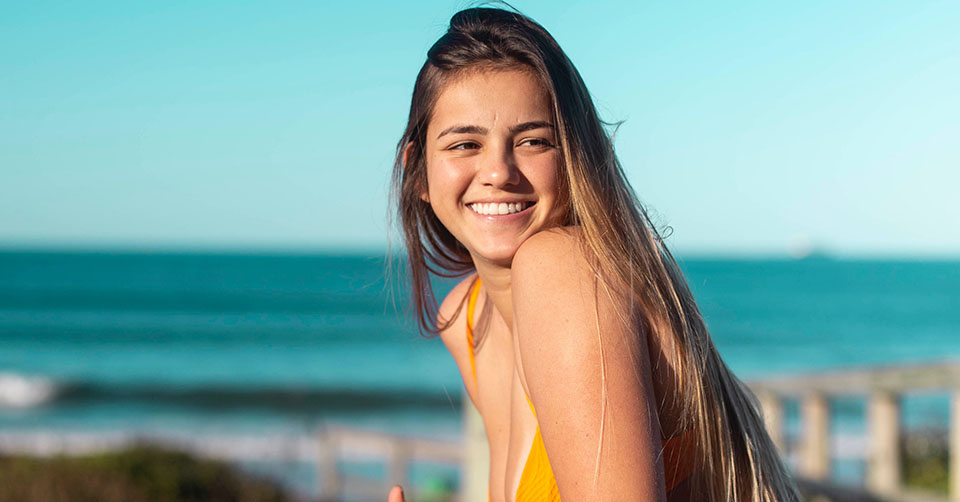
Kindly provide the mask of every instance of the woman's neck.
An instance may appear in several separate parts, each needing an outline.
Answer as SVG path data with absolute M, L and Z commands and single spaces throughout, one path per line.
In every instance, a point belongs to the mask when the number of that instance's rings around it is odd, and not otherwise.
M 502 318 L 507 326 L 512 329 L 513 312 L 512 305 L 511 282 L 511 270 L 510 268 L 475 260 L 477 271 L 481 280 L 483 289 L 493 304 L 497 312 Z

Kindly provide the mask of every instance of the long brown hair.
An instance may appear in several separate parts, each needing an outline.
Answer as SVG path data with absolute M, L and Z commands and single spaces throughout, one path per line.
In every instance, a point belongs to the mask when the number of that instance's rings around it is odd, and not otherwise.
M 677 375 L 677 392 L 672 398 L 682 411 L 681 430 L 697 430 L 696 488 L 705 500 L 787 501 L 800 499 L 764 427 L 753 396 L 722 362 L 680 269 L 632 189 L 615 154 L 611 139 L 578 72 L 551 35 L 539 24 L 517 12 L 491 8 L 472 8 L 454 14 L 447 32 L 428 51 L 427 58 L 416 79 L 407 127 L 398 145 L 392 184 L 406 245 L 412 284 L 412 301 L 423 333 L 436 333 L 445 326 L 437 319 L 438 307 L 430 281 L 430 273 L 448 278 L 463 275 L 475 269 L 469 253 L 444 227 L 420 196 L 426 189 L 425 135 L 437 98 L 447 83 L 468 71 L 523 68 L 535 74 L 550 96 L 563 166 L 560 175 L 561 207 L 566 207 L 566 225 L 579 225 L 581 247 L 593 263 L 604 287 L 629 298 L 633 310 L 620 315 L 639 318 L 643 329 L 637 336 L 655 337 L 667 350 L 665 357 Z

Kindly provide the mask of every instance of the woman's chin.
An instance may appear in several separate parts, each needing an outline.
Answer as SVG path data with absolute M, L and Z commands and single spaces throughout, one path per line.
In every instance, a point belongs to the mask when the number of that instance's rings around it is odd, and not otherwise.
M 475 263 L 479 261 L 492 265 L 505 268 L 509 268 L 519 247 L 517 244 L 513 246 L 499 246 L 495 248 L 478 250 L 471 253 Z

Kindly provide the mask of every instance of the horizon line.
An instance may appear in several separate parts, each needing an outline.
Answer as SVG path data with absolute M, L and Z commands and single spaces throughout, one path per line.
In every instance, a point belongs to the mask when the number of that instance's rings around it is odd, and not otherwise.
M 391 249 L 385 245 L 361 244 L 311 245 L 281 245 L 257 244 L 243 245 L 232 243 L 214 245 L 208 244 L 141 244 L 116 242 L 96 244 L 92 243 L 62 242 L 52 243 L 9 242 L 0 244 L 0 254 L 157 254 L 275 256 L 386 256 Z M 719 259 L 726 260 L 841 261 L 861 260 L 914 261 L 960 261 L 960 251 L 892 251 L 888 250 L 850 251 L 825 248 L 817 248 L 808 253 L 798 254 L 789 250 L 710 248 L 691 249 L 675 248 L 670 251 L 678 261 Z M 393 255 L 405 255 L 405 249 L 401 244 L 393 247 Z

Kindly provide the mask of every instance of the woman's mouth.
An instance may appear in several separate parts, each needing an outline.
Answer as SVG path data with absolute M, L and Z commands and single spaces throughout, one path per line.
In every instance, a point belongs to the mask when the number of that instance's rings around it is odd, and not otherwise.
M 519 202 L 509 202 L 475 203 L 467 205 L 476 213 L 482 215 L 505 215 L 518 213 L 536 204 L 532 201 L 523 201 Z

